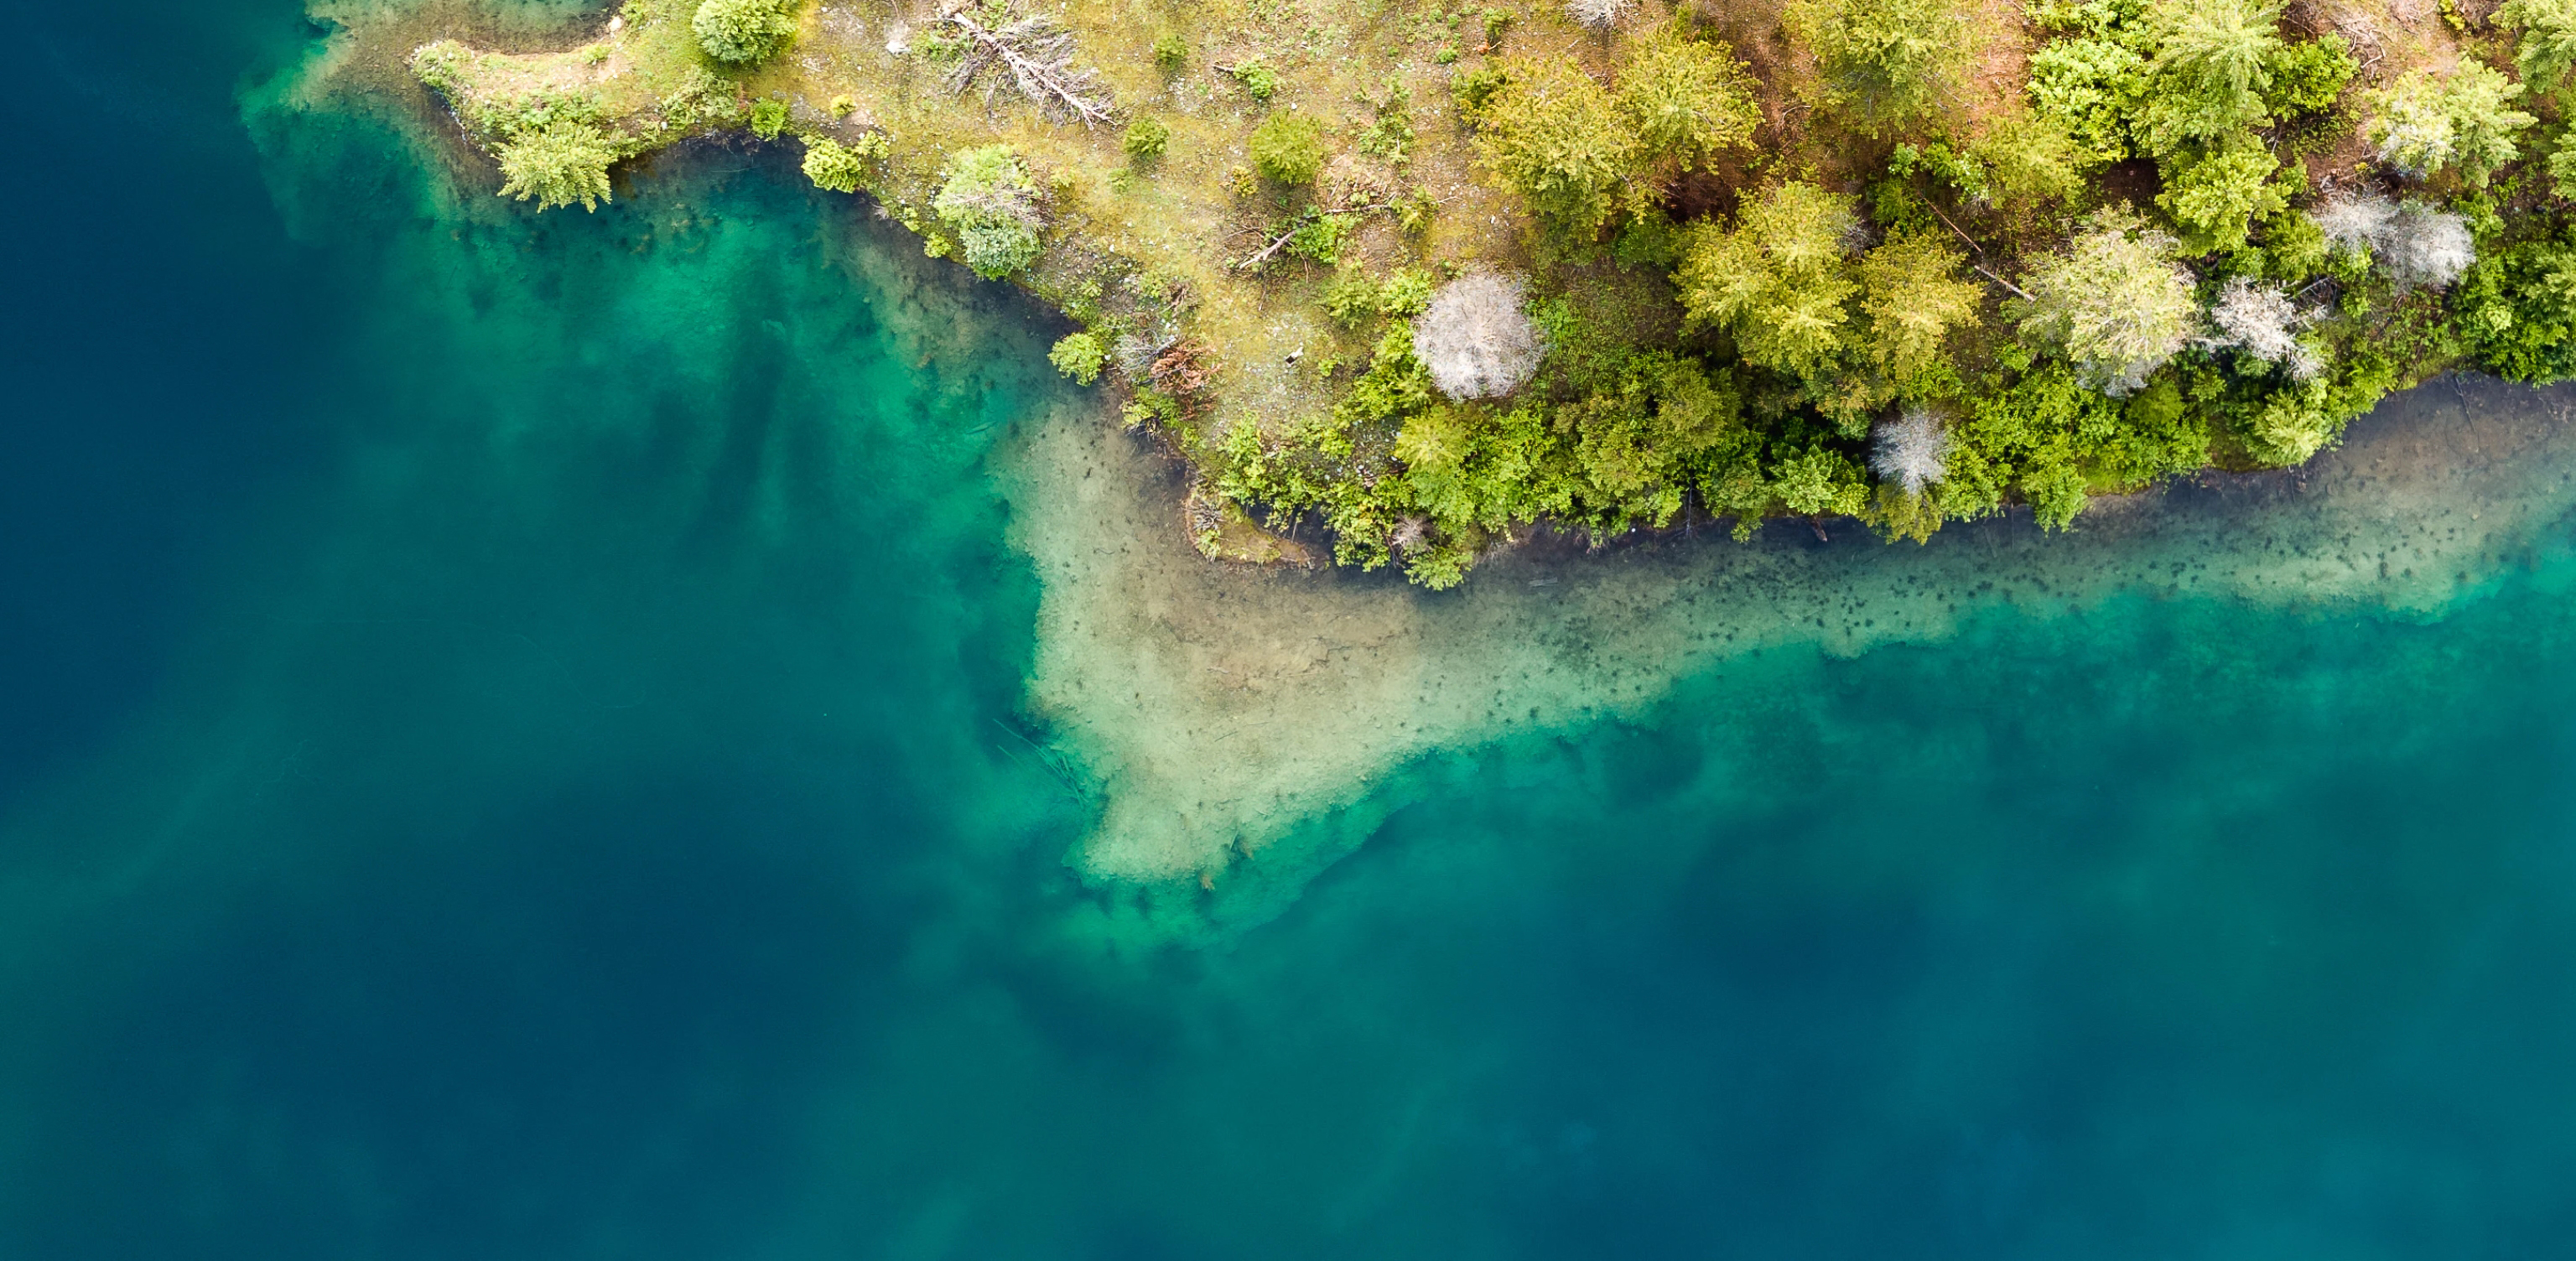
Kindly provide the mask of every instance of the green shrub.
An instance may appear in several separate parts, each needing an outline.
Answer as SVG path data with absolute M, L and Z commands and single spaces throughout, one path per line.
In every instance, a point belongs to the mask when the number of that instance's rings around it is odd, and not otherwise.
M 1153 42 L 1151 50 L 1154 61 L 1165 73 L 1177 73 L 1187 64 L 1188 46 L 1177 32 L 1167 29 L 1158 33 Z
M 1271 100 L 1280 85 L 1278 73 L 1263 59 L 1257 56 L 1226 69 L 1254 100 L 1265 103 Z
M 564 123 L 539 131 L 526 132 L 500 146 L 497 157 L 505 179 L 501 192 L 522 201 L 535 199 L 538 211 L 577 204 L 592 212 L 599 201 L 612 199 L 607 167 L 619 156 L 615 144 L 605 132 L 590 123 Z
M 1131 122 L 1122 139 L 1122 147 L 1131 158 L 1143 161 L 1159 158 L 1166 152 L 1170 134 L 1168 126 L 1152 115 L 1140 115 Z
M 716 61 L 739 65 L 759 62 L 779 53 L 797 32 L 794 0 L 702 0 L 692 18 L 692 28 L 702 52 Z
M 2360 67 L 2342 34 L 2330 32 L 2316 39 L 2284 45 L 2271 56 L 2268 67 L 2272 81 L 2263 98 L 2273 113 L 2284 114 L 2322 111 L 2331 108 Z
M 1049 354 L 1049 361 L 1061 374 L 1084 386 L 1092 385 L 1099 377 L 1107 361 L 1107 352 L 1098 336 L 1087 330 L 1069 334 L 1055 343 Z
M 775 100 L 763 100 L 754 104 L 749 112 L 749 126 L 755 135 L 766 141 L 774 141 L 785 131 L 790 119 L 790 111 L 786 102 Z
M 869 161 L 883 158 L 889 145 L 881 134 L 869 132 L 849 147 L 824 137 L 808 137 L 802 169 L 812 183 L 828 191 L 855 193 L 867 183 Z
M 2521 30 L 2516 47 L 2517 66 L 2525 83 L 2547 90 L 2558 84 L 2571 69 L 2576 69 L 2576 0 L 2509 0 L 2492 15 L 2496 25 Z
M 1250 134 L 1249 151 L 1254 167 L 1264 178 L 1291 187 L 1312 183 L 1321 169 L 1325 154 L 1321 126 L 1312 118 L 1298 113 L 1282 113 L 1269 116 Z
M 1041 220 L 1035 201 L 1035 186 L 1021 160 L 1009 145 L 991 145 L 959 152 L 952 157 L 946 178 L 932 205 L 935 213 L 957 234 L 960 258 L 981 277 L 997 280 L 1015 274 L 1034 262 L 1042 247 L 1036 232 Z
M 1746 362 L 1806 376 L 1821 371 L 1847 347 L 1852 317 L 1846 306 L 1860 291 L 1845 253 L 1844 239 L 1859 222 L 1847 198 L 1807 182 L 1790 182 L 1747 200 L 1732 230 L 1703 222 L 1691 228 L 1675 280 L 1690 321 L 1728 328 Z

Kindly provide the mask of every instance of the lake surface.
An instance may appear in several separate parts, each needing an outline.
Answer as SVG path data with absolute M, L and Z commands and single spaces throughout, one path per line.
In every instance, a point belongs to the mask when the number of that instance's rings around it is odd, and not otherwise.
M 1074 927 L 1103 896 L 1065 865 L 1098 807 L 1024 712 L 1041 578 L 1012 544 L 1006 462 L 1030 415 L 1083 403 L 1044 368 L 1050 319 L 798 179 L 785 155 L 712 146 L 663 159 L 596 215 L 524 216 L 398 115 L 296 95 L 317 36 L 292 0 L 157 1 L 24 12 L 1 91 L 17 129 L 0 471 L 0 1258 L 921 1258 L 960 1257 L 2526 1258 L 2569 1255 L 2576 1204 L 2576 564 L 2564 530 L 2434 615 L 2148 596 L 1973 614 L 1955 636 L 1841 656 L 1791 644 L 1690 677 L 1641 719 L 1523 733 L 1407 773 L 1371 835 L 1271 918 L 1216 940 L 1114 950 Z

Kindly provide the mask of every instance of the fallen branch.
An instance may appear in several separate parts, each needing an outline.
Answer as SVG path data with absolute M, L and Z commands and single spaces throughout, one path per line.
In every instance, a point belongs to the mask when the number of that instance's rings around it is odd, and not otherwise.
M 1040 105 L 1067 112 L 1087 127 L 1112 120 L 1111 105 L 1092 71 L 1073 69 L 1071 62 L 1075 49 L 1073 34 L 1051 15 L 1041 14 L 1020 18 L 999 29 L 986 27 L 962 9 L 945 14 L 941 20 L 969 40 L 970 50 L 949 74 L 951 91 L 962 93 L 989 68 L 998 64 L 1010 71 L 1010 80 L 1021 94 Z M 987 81 L 986 96 L 988 104 L 999 81 Z
M 2026 301 L 2037 301 L 2030 294 L 1980 265 L 1971 263 L 1972 268 L 1988 279 Z
M 1252 256 L 1234 265 L 1233 270 L 1242 271 L 1254 269 L 1267 261 L 1288 244 L 1309 223 L 1301 218 Z M 1392 214 L 1398 213 L 1398 208 L 1392 201 L 1383 203 L 1373 202 L 1343 207 L 1318 209 L 1312 212 L 1317 217 L 1382 211 Z M 1253 229 L 1245 229 L 1228 235 L 1233 236 Z M 1435 199 L 1435 205 L 1451 199 Z

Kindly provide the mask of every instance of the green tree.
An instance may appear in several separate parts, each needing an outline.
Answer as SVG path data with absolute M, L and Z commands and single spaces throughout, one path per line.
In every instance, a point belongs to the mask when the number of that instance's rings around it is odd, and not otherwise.
M 795 0 L 702 0 L 695 12 L 691 27 L 704 54 L 717 61 L 732 64 L 747 64 L 762 61 L 781 51 L 797 32 Z
M 1724 327 L 1734 335 L 1739 353 L 1750 363 L 1810 376 L 1821 373 L 1844 349 L 1852 317 L 1846 305 L 1859 290 L 1846 257 L 1845 240 L 1859 222 L 1847 199 L 1809 183 L 1790 181 L 1747 201 L 1731 230 L 1703 222 L 1690 228 L 1675 278 L 1689 320 Z
M 1693 40 L 1670 21 L 1630 44 L 1618 78 L 1618 100 L 1646 154 L 1671 159 L 1684 168 L 1698 165 L 1714 153 L 1749 142 L 1761 121 L 1750 76 L 1726 44 Z
M 952 157 L 946 181 L 932 203 L 935 213 L 956 233 L 963 262 L 986 279 L 1000 279 L 1020 271 L 1034 261 L 1042 249 L 1036 232 L 1041 220 L 1035 201 L 1035 186 L 1022 162 L 1009 145 L 993 145 L 961 151 Z
M 1824 103 L 1847 110 L 1855 120 L 1869 127 L 1899 125 L 1930 114 L 1956 91 L 1972 59 L 1974 35 L 1964 5 L 1955 0 L 1792 0 L 1785 15 L 1793 34 L 1818 58 Z
M 2553 91 L 2572 68 L 2576 68 L 2576 0 L 2509 0 L 2492 15 L 2495 24 L 2520 31 L 2516 49 L 2517 66 L 2526 85 L 2541 92 Z
M 1568 60 L 1517 60 L 1505 65 L 1506 78 L 1484 104 L 1479 142 L 1483 162 L 1501 179 L 1522 193 L 1540 217 L 1569 236 L 1589 242 L 1608 218 L 1620 187 L 1635 165 L 1638 141 L 1608 92 Z
M 2063 252 L 2041 260 L 2026 277 L 2027 303 L 2019 323 L 2025 335 L 2064 352 L 2086 385 L 2115 397 L 2130 394 L 2187 343 L 2200 318 L 2190 275 L 2173 260 L 2178 243 L 2168 235 L 2148 229 L 2132 210 L 2122 206 L 2098 212 Z
M 1882 373 L 1899 382 L 1911 381 L 1937 364 L 1950 334 L 1975 322 L 1984 295 L 1980 287 L 1957 278 L 1966 258 L 1942 239 L 1926 234 L 1897 234 L 1869 252 L 1859 264 L 1863 310 L 1869 319 L 1869 356 Z
M 599 201 L 612 200 L 608 168 L 618 157 L 617 146 L 603 130 L 587 122 L 561 122 L 547 128 L 523 132 L 500 146 L 497 157 L 505 180 L 501 192 L 522 201 L 535 199 L 538 211 L 577 204 L 592 212 Z
M 2270 59 L 2271 84 L 2264 99 L 2274 113 L 2318 112 L 2331 108 L 2360 67 L 2342 34 L 2330 32 L 2315 39 L 2283 45 Z
M 1106 363 L 1107 355 L 1105 348 L 1096 334 L 1086 330 L 1069 334 L 1055 343 L 1049 354 L 1049 361 L 1060 373 L 1081 385 L 1090 385 L 1098 379 Z
M 2195 254 L 2232 251 L 2246 245 L 2252 222 L 2287 208 L 2287 197 L 2269 178 L 2279 165 L 2277 158 L 2258 144 L 2230 148 L 2196 160 L 2176 158 L 2165 163 L 2167 178 L 2156 202 L 2184 229 L 2183 247 Z
M 2084 187 L 2082 171 L 2087 158 L 2058 119 L 2018 110 L 1998 120 L 1968 146 L 1968 157 L 1984 169 L 1992 198 L 2000 203 L 2024 205 L 2072 196 Z
M 2145 71 L 2145 96 L 2134 125 L 2149 152 L 2161 157 L 2178 152 L 2187 144 L 2213 141 L 2269 122 L 2264 93 L 2272 84 L 2272 61 L 2280 49 L 2278 4 L 2270 0 L 2158 0 L 2146 16 L 2155 51 Z
M 2409 71 L 2390 87 L 2366 94 L 2374 112 L 2365 134 L 2384 161 L 2413 178 L 2424 179 L 2455 165 L 2470 184 L 2483 187 L 2494 170 L 2518 156 L 2513 135 L 2536 121 L 2533 115 L 2509 108 L 2523 90 L 2494 69 L 2465 58 L 2448 78 L 2437 78 L 2422 68 Z
M 1814 447 L 1779 461 L 1772 482 L 1772 490 L 1792 513 L 1813 517 L 1827 515 L 1858 515 L 1867 509 L 1868 486 L 1859 466 L 1840 452 L 1826 447 Z
M 1267 179 L 1291 187 L 1310 184 L 1321 170 L 1325 155 L 1321 126 L 1311 117 L 1297 113 L 1280 113 L 1269 116 L 1250 134 L 1249 151 L 1256 170 Z

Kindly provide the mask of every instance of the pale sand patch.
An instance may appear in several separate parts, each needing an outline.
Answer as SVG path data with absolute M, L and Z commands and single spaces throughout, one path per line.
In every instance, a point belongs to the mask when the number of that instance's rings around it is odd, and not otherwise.
M 1422 593 L 1391 577 L 1214 566 L 1189 550 L 1175 525 L 1177 477 L 1093 410 L 1071 409 L 1035 425 L 1009 459 L 1019 542 L 1044 584 L 1031 702 L 1102 785 L 1102 817 L 1071 858 L 1080 871 L 1149 916 L 1231 921 L 1262 917 L 1396 805 L 1370 790 L 1408 760 L 1525 731 L 1637 715 L 1681 678 L 1758 647 L 1806 641 L 1838 654 L 1948 634 L 1966 612 L 2007 603 L 2044 616 L 2129 590 L 2433 615 L 2498 574 L 2576 506 L 2576 427 L 2567 422 L 2576 391 L 2534 391 L 2474 378 L 2446 378 L 2388 403 L 2301 475 L 2222 478 L 2095 506 L 2071 535 L 2043 536 L 2024 518 L 1947 529 L 1928 546 L 1885 545 L 1847 521 L 1822 545 L 1803 527 L 1774 523 L 1749 547 L 1713 531 L 1582 555 L 1542 545 L 1490 560 L 1458 592 Z

